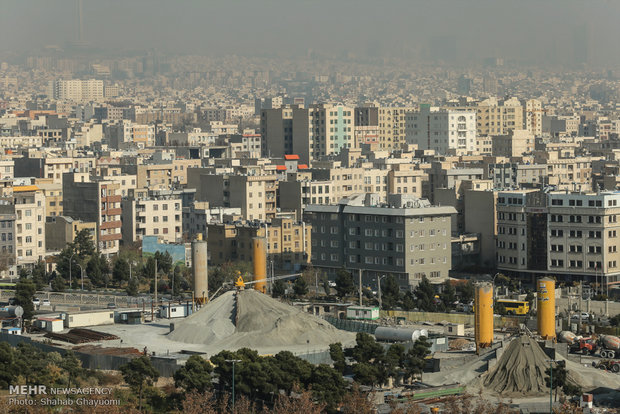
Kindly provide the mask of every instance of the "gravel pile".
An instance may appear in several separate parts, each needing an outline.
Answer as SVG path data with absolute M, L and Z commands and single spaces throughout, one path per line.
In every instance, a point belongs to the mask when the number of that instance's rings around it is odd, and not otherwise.
M 324 320 L 304 312 L 299 309 L 280 302 L 266 295 L 253 290 L 239 291 L 235 302 L 235 291 L 226 292 L 189 317 L 175 324 L 175 329 L 168 336 L 171 340 L 188 343 L 207 345 L 213 352 L 224 349 L 233 350 L 245 347 L 259 350 L 300 346 L 310 349 L 326 348 L 331 343 L 340 342 L 346 345 L 354 342 L 355 334 L 339 330 Z
M 527 336 L 520 336 L 511 342 L 495 365 L 486 376 L 484 383 L 485 387 L 503 395 L 537 395 L 548 393 L 549 389 L 545 384 L 545 380 L 546 376 L 545 372 L 549 365 L 547 356 L 536 341 Z

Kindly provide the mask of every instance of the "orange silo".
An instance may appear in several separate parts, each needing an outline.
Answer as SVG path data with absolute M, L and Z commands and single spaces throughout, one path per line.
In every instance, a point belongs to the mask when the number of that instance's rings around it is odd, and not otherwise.
M 475 292 L 474 312 L 475 324 L 475 333 L 476 351 L 479 352 L 481 348 L 485 348 L 491 346 L 493 339 L 493 288 L 491 283 L 483 282 L 476 285 Z
M 555 308 L 555 280 L 548 278 L 538 279 L 537 288 L 537 324 L 538 334 L 544 339 L 556 339 L 555 320 L 556 313 Z
M 252 239 L 253 255 L 253 274 L 254 272 L 253 281 L 255 282 L 253 285 L 254 289 L 263 293 L 266 293 L 266 284 L 267 270 L 266 266 L 267 252 L 267 240 L 263 237 L 256 237 Z

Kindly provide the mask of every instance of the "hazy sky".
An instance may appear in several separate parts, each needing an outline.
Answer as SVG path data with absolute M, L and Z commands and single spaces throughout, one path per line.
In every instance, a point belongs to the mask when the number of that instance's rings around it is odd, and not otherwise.
M 112 50 L 117 49 L 145 50 L 153 48 L 163 51 L 200 54 L 305 55 L 310 48 L 319 53 L 342 54 L 352 53 L 358 56 L 391 56 L 403 54 L 417 59 L 440 58 L 458 62 L 494 56 L 536 63 L 548 61 L 571 62 L 587 59 L 596 64 L 618 64 L 620 60 L 620 0 L 411 0 L 83 0 L 85 38 L 95 46 Z M 52 44 L 63 46 L 75 36 L 76 0 L 3 0 L 0 16 L 0 50 L 36 49 Z

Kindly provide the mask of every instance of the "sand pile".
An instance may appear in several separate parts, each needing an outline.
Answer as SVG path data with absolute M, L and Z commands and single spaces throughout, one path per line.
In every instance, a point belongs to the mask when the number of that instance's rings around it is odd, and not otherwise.
M 522 336 L 513 340 L 505 350 L 503 354 L 496 364 L 484 378 L 484 385 L 485 387 L 503 395 L 537 395 L 549 393 L 549 389 L 545 384 L 545 379 L 547 376 L 545 372 L 549 365 L 547 356 L 536 341 L 526 336 Z
M 224 349 L 232 350 L 244 347 L 260 350 L 304 346 L 298 350 L 326 348 L 330 343 L 341 342 L 346 345 L 354 342 L 355 334 L 336 329 L 333 325 L 321 319 L 253 290 L 240 291 L 235 301 L 235 292 L 226 292 L 186 319 L 175 324 L 175 329 L 168 336 L 171 340 L 188 343 L 207 345 L 210 350 L 216 351 Z

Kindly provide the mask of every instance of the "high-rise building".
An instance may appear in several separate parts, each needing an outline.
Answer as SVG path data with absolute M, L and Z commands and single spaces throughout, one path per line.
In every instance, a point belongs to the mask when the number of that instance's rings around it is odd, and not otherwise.
M 429 104 L 425 105 L 415 112 L 408 112 L 406 116 L 406 137 L 407 143 L 417 145 L 418 149 L 425 150 L 431 149 L 441 154 L 452 154 L 461 155 L 475 152 L 477 146 L 476 137 L 476 110 L 430 108 Z
M 540 101 L 536 99 L 530 99 L 525 102 L 523 119 L 525 124 L 523 129 L 525 129 L 536 137 L 540 137 L 542 134 L 543 112 L 542 105 Z
M 100 101 L 104 99 L 104 84 L 102 80 L 97 80 L 93 79 L 87 80 L 72 79 L 68 80 L 60 80 L 50 81 L 48 88 L 48 96 L 53 99 L 80 102 Z
M 46 254 L 45 239 L 45 198 L 43 192 L 36 186 L 28 185 L 26 186 L 17 186 L 13 187 L 15 213 L 16 217 L 15 224 L 15 240 L 16 262 L 18 266 L 35 264 L 38 260 L 43 260 Z

